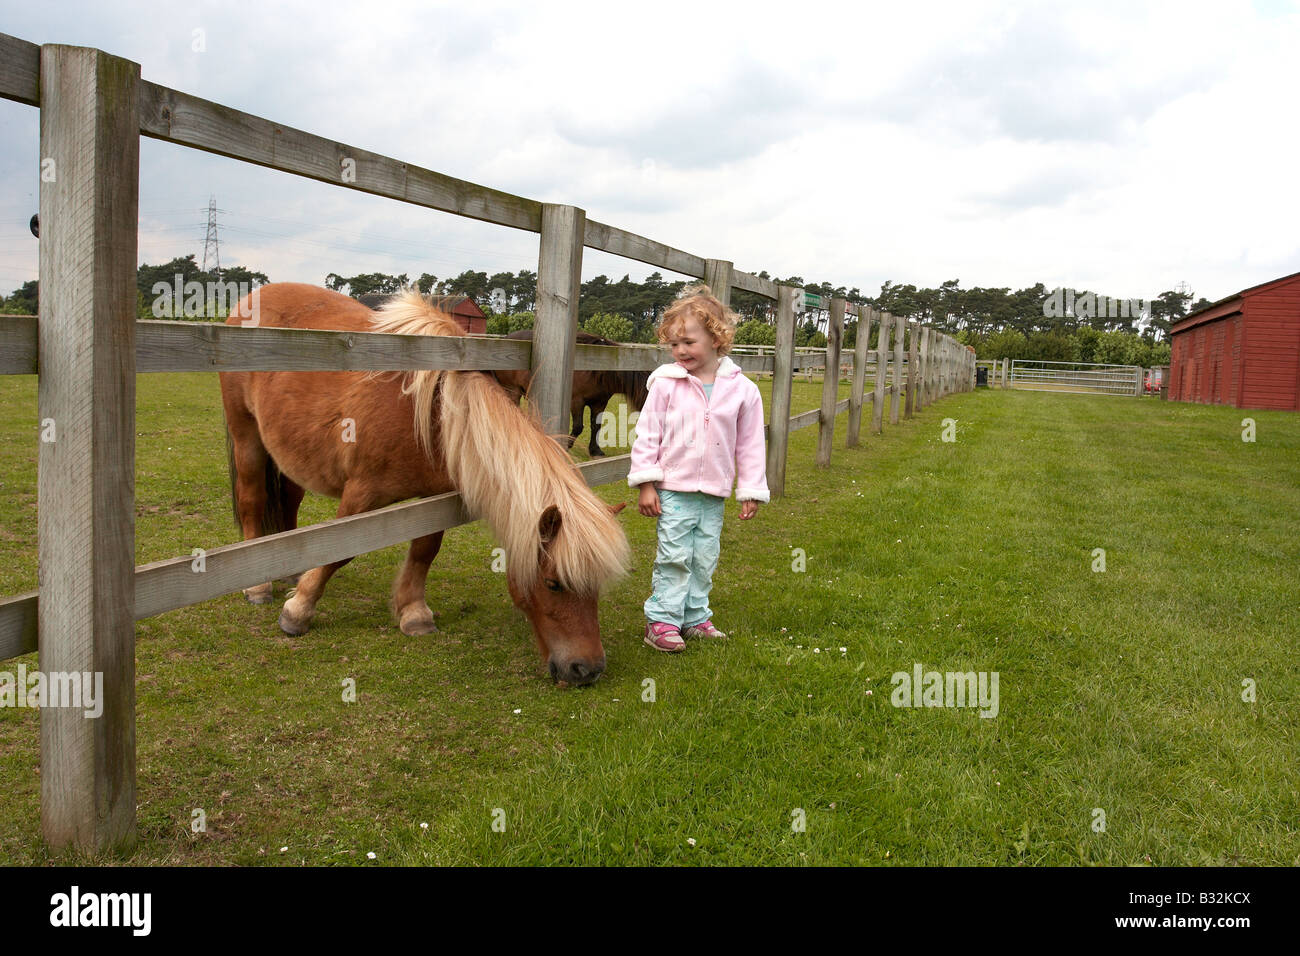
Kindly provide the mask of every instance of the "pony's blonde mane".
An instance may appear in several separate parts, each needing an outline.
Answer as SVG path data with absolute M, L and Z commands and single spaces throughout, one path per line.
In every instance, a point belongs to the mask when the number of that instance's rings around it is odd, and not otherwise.
M 560 584 L 583 595 L 594 595 L 607 583 L 628 572 L 629 547 L 621 525 L 578 473 L 566 451 L 543 431 L 535 416 L 526 415 L 488 375 L 475 371 L 427 370 L 408 373 L 402 391 L 413 399 L 415 433 L 421 449 L 435 465 L 440 455 L 469 512 L 485 519 L 505 548 L 508 573 L 513 583 L 526 593 L 539 575 L 540 550 L 539 519 L 546 508 L 555 504 L 561 515 L 561 529 L 548 548 Z M 465 336 L 464 328 L 413 290 L 385 302 L 372 322 L 374 331 L 403 334 Z M 441 452 L 433 442 L 434 406 L 440 391 L 437 423 L 441 436 Z

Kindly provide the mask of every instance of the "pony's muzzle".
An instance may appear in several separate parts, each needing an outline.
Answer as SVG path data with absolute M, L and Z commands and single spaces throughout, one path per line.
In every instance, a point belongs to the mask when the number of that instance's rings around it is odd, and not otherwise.
M 561 682 L 574 686 L 579 686 L 593 683 L 605 670 L 606 662 L 603 656 L 597 660 L 589 660 L 575 659 L 560 663 L 552 656 L 548 662 L 549 671 L 554 681 Z

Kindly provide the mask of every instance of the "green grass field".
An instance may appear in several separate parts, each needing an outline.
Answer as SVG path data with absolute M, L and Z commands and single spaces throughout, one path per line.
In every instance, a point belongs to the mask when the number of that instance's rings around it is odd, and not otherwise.
M 479 524 L 449 531 L 427 589 L 441 631 L 407 639 L 389 618 L 387 593 L 403 548 L 361 556 L 330 583 L 311 632 L 291 640 L 276 628 L 277 606 L 251 607 L 237 594 L 140 622 L 137 631 L 139 846 L 130 861 L 141 864 L 1155 864 L 1300 864 L 1297 737 L 1300 533 L 1300 416 L 1122 398 L 982 390 L 949 397 L 848 451 L 841 416 L 832 466 L 815 468 L 816 427 L 792 436 L 786 495 L 743 524 L 730 501 L 713 597 L 716 621 L 731 637 L 664 656 L 640 642 L 655 541 L 653 520 L 624 511 L 636 569 L 601 602 L 608 672 L 590 689 L 556 690 L 490 562 L 494 542 Z M 216 376 L 151 374 L 138 380 L 137 560 L 146 562 L 233 541 Z M 1 593 L 35 587 L 35 381 L 0 380 Z M 27 709 L 0 711 L 0 864 L 42 864 L 52 859 L 40 841 L 38 718 Z M 974 709 L 893 707 L 891 674 L 924 670 L 999 672 L 999 715 L 983 720 Z M 794 413 L 817 406 L 820 382 L 795 384 Z M 303 522 L 333 516 L 335 503 L 308 499 Z M 635 500 L 625 484 L 598 489 L 608 502 Z M 1244 416 L 1257 420 L 1257 441 L 1240 440 Z M 357 703 L 342 702 L 343 679 L 356 680 Z M 956 442 L 940 440 L 946 418 L 956 419 Z M 193 811 L 203 810 L 207 832 L 192 833 Z

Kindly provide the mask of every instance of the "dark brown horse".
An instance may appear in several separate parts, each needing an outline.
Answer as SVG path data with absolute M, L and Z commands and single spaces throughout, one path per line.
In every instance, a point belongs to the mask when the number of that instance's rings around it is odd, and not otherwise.
M 595 496 L 558 443 L 543 433 L 535 418 L 524 414 L 489 375 L 478 371 L 423 371 L 411 373 L 311 372 L 237 372 L 220 374 L 224 411 L 231 441 L 232 487 L 237 518 L 246 539 L 292 528 L 305 490 L 340 499 L 339 517 L 379 508 L 401 500 L 459 490 L 469 513 L 485 518 L 505 548 L 510 598 L 528 618 L 553 678 L 577 685 L 595 681 L 606 665 L 596 612 L 599 588 L 626 571 L 630 550 L 615 512 Z M 264 286 L 239 304 L 227 324 L 462 336 L 460 326 L 415 293 L 397 297 L 377 313 L 345 295 L 307 285 L 284 283 Z M 392 605 L 403 632 L 412 635 L 434 631 L 433 615 L 425 599 L 426 574 L 441 545 L 442 531 L 415 539 L 393 586 Z M 281 612 L 280 627 L 294 636 L 307 631 L 327 581 L 347 560 L 306 571 Z M 254 604 L 271 601 L 273 588 L 269 582 L 245 591 Z
M 574 372 L 571 397 L 571 431 L 569 442 L 570 448 L 585 428 L 585 409 L 591 409 L 591 433 L 588 449 L 591 457 L 604 456 L 604 452 L 598 444 L 601 417 L 614 394 L 624 394 L 633 410 L 641 411 L 647 396 L 650 371 L 592 370 Z M 499 381 L 514 398 L 516 402 L 526 393 L 531 382 L 531 372 L 527 370 L 499 370 L 494 373 Z M 578 331 L 576 341 L 582 344 L 617 346 L 618 343 L 584 331 Z M 510 333 L 507 338 L 531 341 L 533 332 L 530 328 Z

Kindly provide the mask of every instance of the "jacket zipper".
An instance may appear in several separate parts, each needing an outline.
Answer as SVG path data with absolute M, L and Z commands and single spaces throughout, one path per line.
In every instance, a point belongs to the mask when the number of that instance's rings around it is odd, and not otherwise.
M 705 406 L 706 410 L 704 414 L 703 425 L 703 435 L 701 436 L 702 446 L 704 450 L 701 454 L 697 484 L 702 486 L 704 461 L 707 454 L 707 432 L 709 421 L 709 410 L 711 406 L 710 394 L 704 389 L 703 383 L 699 383 L 705 399 Z M 717 380 L 715 375 L 714 385 L 716 389 Z

